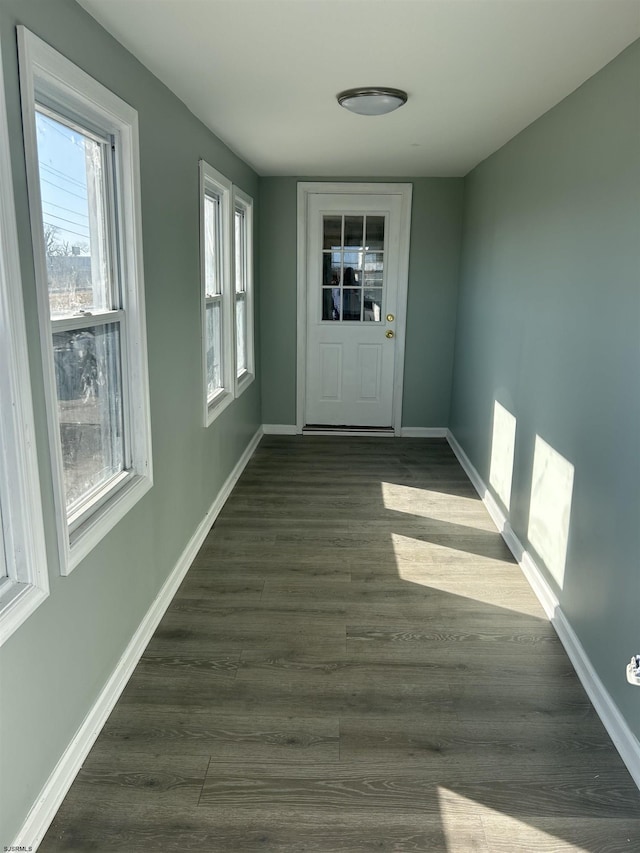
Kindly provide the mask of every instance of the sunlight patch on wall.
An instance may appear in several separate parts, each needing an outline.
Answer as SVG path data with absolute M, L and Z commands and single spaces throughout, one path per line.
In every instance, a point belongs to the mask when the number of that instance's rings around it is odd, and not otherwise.
M 533 467 L 528 532 L 529 541 L 543 561 L 559 587 L 563 588 L 570 522 L 574 474 L 574 466 L 542 439 L 536 435 Z
M 495 400 L 494 404 L 493 427 L 489 481 L 508 512 L 510 506 L 516 430 L 516 419 L 510 412 Z

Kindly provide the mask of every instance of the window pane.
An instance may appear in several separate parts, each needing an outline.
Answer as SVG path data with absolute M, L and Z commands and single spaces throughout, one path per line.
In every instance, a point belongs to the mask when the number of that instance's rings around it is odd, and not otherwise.
M 221 284 L 221 263 L 220 250 L 221 246 L 220 233 L 220 198 L 206 195 L 204 205 L 204 220 L 205 242 L 204 253 L 205 275 L 205 292 L 207 296 L 213 296 L 220 295 L 222 291 Z
M 246 338 L 246 306 L 244 294 L 236 296 L 236 330 L 237 352 L 237 373 L 239 375 L 247 369 Z
M 322 320 L 340 320 L 340 311 L 341 291 L 339 287 L 334 288 L 323 288 L 323 303 Z
M 106 165 L 106 145 L 50 116 L 36 112 L 38 160 L 50 308 L 52 316 L 71 315 L 86 311 L 96 312 L 120 307 L 110 284 L 108 245 L 108 222 L 105 199 Z
M 345 249 L 362 249 L 363 245 L 363 226 L 364 216 L 345 216 L 344 233 L 344 245 Z
M 345 266 L 343 278 L 343 285 L 346 287 L 360 286 L 361 282 L 362 274 L 360 270 L 350 266 Z M 345 258 L 345 265 L 346 263 L 346 256 Z
M 382 318 L 382 289 L 375 289 L 373 290 L 365 290 L 364 297 L 363 321 L 381 322 Z
M 67 509 L 74 509 L 97 488 L 122 471 L 125 466 L 124 454 L 120 340 L 119 323 L 53 333 L 54 360 Z
M 343 321 L 360 321 L 361 317 L 361 292 L 356 289 L 345 289 L 343 292 Z
M 221 317 L 222 305 L 220 300 L 206 305 L 206 359 L 207 381 L 207 398 L 210 399 L 217 391 L 223 387 L 221 363 L 222 340 L 221 325 Z
M 2 517 L 2 508 L 0 504 L 0 584 L 2 583 L 2 579 L 6 578 L 8 574 L 7 569 L 7 557 L 5 549 L 3 533 L 3 527 L 4 523 Z
M 245 216 L 243 210 L 236 209 L 234 217 L 235 229 L 235 285 L 236 293 L 241 293 L 246 291 L 246 261 L 245 238 Z
M 365 242 L 367 250 L 384 249 L 384 225 L 385 221 L 383 216 L 368 216 L 366 220 L 366 238 Z
M 328 253 L 323 254 L 323 284 L 326 286 L 340 286 L 341 270 L 341 255 L 339 252 L 330 254 Z
M 384 271 L 383 253 L 379 252 L 367 253 L 365 259 L 364 285 L 370 287 L 383 287 L 383 269 Z
M 342 216 L 323 216 L 323 249 L 339 249 L 342 244 Z

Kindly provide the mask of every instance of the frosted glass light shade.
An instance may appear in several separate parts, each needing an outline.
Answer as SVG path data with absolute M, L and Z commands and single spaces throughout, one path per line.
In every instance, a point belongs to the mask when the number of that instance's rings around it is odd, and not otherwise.
M 384 87 L 367 87 L 347 90 L 337 94 L 337 99 L 340 105 L 352 112 L 362 115 L 380 115 L 388 113 L 402 106 L 408 99 L 407 93 L 401 90 Z

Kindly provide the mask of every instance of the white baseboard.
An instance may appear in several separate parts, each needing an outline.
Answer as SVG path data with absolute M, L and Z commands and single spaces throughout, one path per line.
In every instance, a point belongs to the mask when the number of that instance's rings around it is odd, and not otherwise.
M 284 424 L 263 424 L 262 429 L 264 435 L 295 435 L 299 433 L 296 425 Z
M 148 643 L 194 559 L 210 529 L 255 450 L 262 436 L 262 428 L 259 428 L 221 489 L 206 515 L 187 544 L 176 565 L 158 593 L 93 706 L 60 759 L 38 797 L 12 846 L 17 849 L 29 849 L 36 850 L 94 743 L 133 672 Z
M 447 428 L 408 427 L 402 427 L 400 431 L 400 436 L 404 438 L 441 438 L 449 436 Z
M 579 639 L 561 608 L 557 597 L 533 556 L 525 548 L 513 530 L 501 507 L 493 497 L 481 477 L 452 433 L 448 430 L 447 439 L 452 449 L 475 488 L 533 590 L 556 632 L 574 668 L 579 679 L 636 785 L 640 788 L 640 743 L 630 728 L 596 671 Z

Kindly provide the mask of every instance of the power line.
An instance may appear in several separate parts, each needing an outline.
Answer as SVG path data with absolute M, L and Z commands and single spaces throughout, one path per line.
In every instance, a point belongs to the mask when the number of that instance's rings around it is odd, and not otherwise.
M 43 223 L 59 230 L 60 231 L 80 237 L 86 240 L 89 238 L 89 235 L 80 233 L 66 228 L 62 226 L 56 225 L 56 223 L 49 220 L 43 217 Z
M 83 218 L 88 220 L 89 218 L 87 214 L 74 210 L 65 206 L 59 205 L 54 203 L 47 200 L 43 200 L 43 205 L 45 204 L 51 206 L 61 209 L 69 213 Z
M 77 227 L 85 227 L 82 223 L 77 223 L 73 221 L 60 216 L 58 214 L 47 212 L 47 215 L 54 218 L 67 223 L 72 224 Z M 90 234 L 85 235 L 88 237 Z
M 82 200 L 86 202 L 86 196 L 82 196 L 56 184 L 49 180 L 41 176 L 40 177 L 41 182 L 46 183 L 54 187 L 59 190 Z
M 86 182 L 83 182 L 75 178 L 61 170 L 54 167 L 49 164 L 39 160 L 41 167 L 53 173 L 56 177 L 60 177 L 68 181 L 78 185 L 81 188 L 86 189 Z

